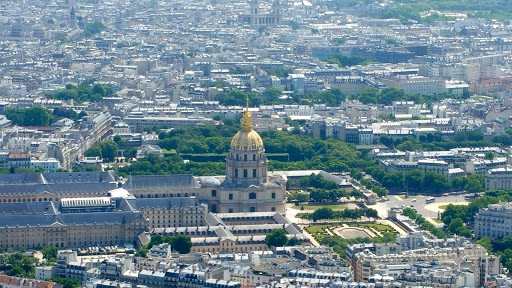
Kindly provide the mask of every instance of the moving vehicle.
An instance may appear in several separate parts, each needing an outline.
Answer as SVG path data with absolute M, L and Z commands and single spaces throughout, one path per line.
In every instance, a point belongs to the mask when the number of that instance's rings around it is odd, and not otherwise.
M 435 197 L 428 197 L 426 200 L 427 205 L 428 203 L 432 203 L 435 202 Z

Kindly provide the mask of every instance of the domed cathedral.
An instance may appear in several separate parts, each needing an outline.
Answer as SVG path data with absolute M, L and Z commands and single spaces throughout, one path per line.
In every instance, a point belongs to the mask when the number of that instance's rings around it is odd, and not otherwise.
M 246 110 L 242 119 L 242 130 L 237 133 L 232 139 L 229 153 L 226 159 L 226 176 L 225 185 L 249 186 L 250 185 L 264 185 L 267 181 L 267 160 L 264 152 L 264 148 L 262 139 L 258 133 L 252 129 L 252 117 L 250 112 Z
M 122 187 L 131 192 L 136 198 L 193 197 L 197 197 L 200 201 L 207 204 L 209 212 L 218 213 L 264 212 L 278 212 L 285 213 L 286 187 L 287 178 L 279 174 L 268 172 L 268 166 L 262 139 L 258 133 L 253 130 L 252 117 L 247 104 L 242 120 L 242 129 L 232 139 L 229 153 L 226 158 L 226 175 L 218 176 L 170 175 L 131 175 Z
M 274 0 L 272 4 L 271 11 L 266 12 L 262 12 L 258 0 L 251 0 L 250 5 L 250 10 L 248 14 L 239 15 L 239 22 L 248 24 L 252 27 L 257 29 L 262 28 L 268 27 L 277 26 L 281 25 L 282 11 L 282 6 L 280 0 Z
M 242 130 L 237 133 L 233 138 L 231 142 L 230 150 L 226 159 L 226 177 L 220 188 L 219 207 L 224 213 L 228 212 L 267 212 L 276 211 L 285 213 L 286 180 L 280 176 L 268 175 L 268 165 L 262 138 L 253 128 L 252 123 L 252 117 L 247 104 L 246 111 L 244 112 L 242 120 Z

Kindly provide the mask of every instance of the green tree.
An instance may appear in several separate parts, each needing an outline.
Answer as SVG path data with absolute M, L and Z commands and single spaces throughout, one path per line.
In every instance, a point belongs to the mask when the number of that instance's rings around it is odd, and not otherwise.
M 490 238 L 488 237 L 483 237 L 476 241 L 476 242 L 487 250 L 488 253 L 491 253 L 492 251 L 492 242 Z
M 454 141 L 459 142 L 463 142 L 468 140 L 468 136 L 466 132 L 464 131 L 457 131 L 454 136 Z
M 422 187 L 423 183 L 423 176 L 420 170 L 416 169 L 407 172 L 405 176 L 405 182 L 408 189 L 412 191 L 416 191 Z
M 99 145 L 95 145 L 85 151 L 84 154 L 84 156 L 89 157 L 98 157 L 103 158 L 102 155 L 102 150 L 100 146 Z
M 97 94 L 101 95 L 101 97 L 105 96 L 107 91 L 106 90 L 104 86 L 102 85 L 97 84 L 93 86 L 92 90 L 92 94 Z
M 438 193 L 446 191 L 450 186 L 445 176 L 439 173 L 435 172 L 426 172 L 424 176 L 423 182 L 424 186 L 425 189 Z
M 282 94 L 282 91 L 278 89 L 274 88 L 268 88 L 262 92 L 263 99 L 267 102 L 270 103 L 277 103 L 279 99 L 279 98 Z
M 489 151 L 485 153 L 484 158 L 487 160 L 493 160 L 494 158 L 494 153 L 491 151 Z
M 299 241 L 296 237 L 292 237 L 294 238 L 289 239 L 287 244 L 285 245 L 290 246 L 297 246 L 301 244 L 300 239 Z
M 269 248 L 273 246 L 276 247 L 281 247 L 286 245 L 288 241 L 288 239 L 284 230 L 280 229 L 276 229 L 266 236 L 265 241 L 267 245 Z
M 87 23 L 85 27 L 85 35 L 88 37 L 99 33 L 105 29 L 106 28 L 104 24 L 102 22 L 98 21 L 94 21 L 94 22 Z
M 331 208 L 323 207 L 324 208 L 320 208 L 314 211 L 311 216 L 314 221 L 316 221 L 322 219 L 330 219 L 334 218 L 334 212 Z
M 44 248 L 43 248 L 41 252 L 42 252 L 43 256 L 43 258 L 48 260 L 49 259 L 53 258 L 57 258 L 58 250 L 56 247 L 52 246 L 48 246 Z
M 164 237 L 161 235 L 157 235 L 159 234 L 152 236 L 150 241 L 148 245 L 148 247 L 150 250 L 153 246 L 162 244 L 163 242 L 164 244 Z
M 170 242 L 172 249 L 173 249 L 177 251 L 181 254 L 186 254 L 190 252 L 192 246 L 192 242 L 190 237 L 185 235 L 177 235 L 173 237 L 172 236 L 171 244 Z
M 81 284 L 79 280 L 77 279 L 64 278 L 60 277 L 55 277 L 57 278 L 52 278 L 51 281 L 61 284 L 63 288 L 77 288 L 81 287 Z
M 493 138 L 493 142 L 496 143 L 501 144 L 507 146 L 508 146 L 512 145 L 512 136 L 511 136 L 508 134 L 501 134 L 499 135 L 495 135 Z
M 149 251 L 148 246 L 146 245 L 142 245 L 137 251 L 136 256 L 141 257 L 146 257 Z
M 117 158 L 118 147 L 117 143 L 111 140 L 105 140 L 97 143 L 90 148 L 84 152 L 84 156 L 89 157 L 93 157 L 97 156 L 102 158 L 107 161 L 113 161 L 116 156 Z
M 123 139 L 118 135 L 116 135 L 113 137 L 113 141 L 119 146 L 117 147 L 124 147 L 125 144 Z
M 484 183 L 485 179 L 483 175 L 475 174 L 474 174 L 467 177 L 467 181 L 465 187 L 466 190 L 471 193 L 475 193 L 480 192 L 484 190 Z

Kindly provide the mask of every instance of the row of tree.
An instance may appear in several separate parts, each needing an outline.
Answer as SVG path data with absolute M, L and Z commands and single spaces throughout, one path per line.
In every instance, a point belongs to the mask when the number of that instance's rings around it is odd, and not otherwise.
M 484 182 L 485 180 L 483 175 L 475 174 L 465 177 L 455 177 L 449 180 L 442 174 L 430 171 L 423 173 L 416 168 L 405 173 L 399 172 L 391 173 L 387 173 L 380 167 L 373 166 L 365 169 L 365 172 L 371 175 L 386 188 L 393 191 L 402 191 L 405 189 L 410 192 L 427 192 L 439 194 L 449 191 L 457 191 L 466 190 L 473 193 L 476 192 L 480 192 L 484 190 Z M 368 184 L 367 181 L 362 181 Z
M 82 111 L 79 113 L 71 109 L 65 108 L 55 108 L 51 111 L 43 107 L 37 106 L 33 107 L 20 109 L 14 108 L 7 109 L 5 112 L 6 117 L 10 120 L 13 124 L 21 126 L 49 126 L 56 121 L 63 118 L 68 118 L 72 120 L 77 120 L 87 115 L 86 111 Z
M 440 239 L 447 238 L 447 234 L 440 229 L 436 227 L 422 216 L 422 215 L 417 213 L 414 209 L 407 207 L 408 208 L 404 208 L 402 213 L 406 216 L 413 220 L 423 229 L 430 232 L 431 234 Z
M 377 211 L 371 208 L 358 208 L 354 209 L 334 210 L 328 207 L 324 207 L 316 210 L 312 213 L 300 213 L 296 216 L 303 219 L 316 221 L 326 219 L 358 219 L 364 216 L 374 218 L 378 218 L 378 214 Z
M 459 131 L 454 134 L 453 138 L 449 139 L 445 139 L 440 131 L 435 131 L 437 132 L 428 133 L 424 135 L 420 135 L 418 139 L 411 136 L 393 139 L 387 135 L 382 135 L 379 139 L 380 143 L 392 149 L 395 148 L 402 151 L 415 151 L 419 150 L 424 151 L 443 151 L 463 147 L 486 147 L 501 143 L 497 141 L 493 142 L 489 141 L 483 139 L 483 133 L 480 131 Z

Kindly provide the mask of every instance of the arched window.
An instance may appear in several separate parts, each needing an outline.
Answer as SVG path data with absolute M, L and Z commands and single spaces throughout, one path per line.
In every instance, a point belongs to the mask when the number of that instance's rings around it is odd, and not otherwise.
M 249 199 L 256 199 L 256 193 L 255 192 L 251 192 L 249 195 Z

